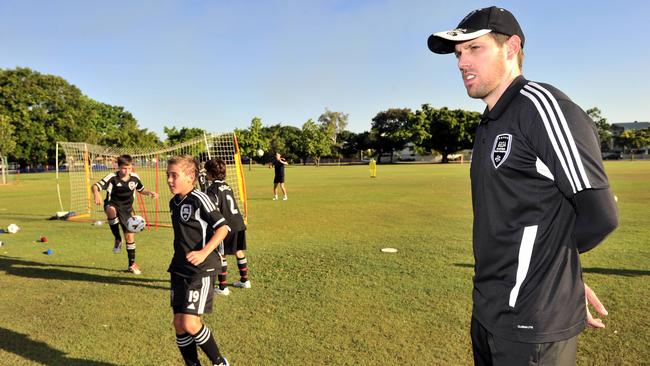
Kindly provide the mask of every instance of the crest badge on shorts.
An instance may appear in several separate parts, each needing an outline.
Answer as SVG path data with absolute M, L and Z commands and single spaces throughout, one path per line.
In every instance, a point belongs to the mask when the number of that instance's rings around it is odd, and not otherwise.
M 131 190 L 135 190 L 135 189 L 137 185 L 137 183 L 132 181 L 131 180 L 128 184 L 129 189 Z
M 183 204 L 181 207 L 180 212 L 180 216 L 183 221 L 188 221 L 192 214 L 192 206 L 189 204 Z
M 511 149 L 512 143 L 512 134 L 501 134 L 496 136 L 493 147 L 492 152 L 492 162 L 495 168 L 499 168 L 499 166 L 503 164 L 508 157 Z

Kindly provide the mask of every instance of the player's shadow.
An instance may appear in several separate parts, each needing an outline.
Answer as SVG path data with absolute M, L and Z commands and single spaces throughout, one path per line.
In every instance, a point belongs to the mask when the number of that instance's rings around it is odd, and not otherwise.
M 44 263 L 24 260 L 6 256 L 0 255 L 0 271 L 4 271 L 6 274 L 28 278 L 70 281 L 79 281 L 139 287 L 168 290 L 169 286 L 158 286 L 154 283 L 168 283 L 167 280 L 130 277 L 106 276 L 81 272 L 67 270 L 62 268 L 101 270 L 112 272 L 117 271 L 102 268 L 81 266 Z
M 590 273 L 599 274 L 620 276 L 629 277 L 633 277 L 646 276 L 650 275 L 650 271 L 646 270 L 627 269 L 621 268 L 608 268 L 590 267 L 586 267 L 582 269 L 582 273 Z M 462 263 L 456 263 L 453 265 L 457 267 L 468 268 L 474 268 L 474 264 Z
M 28 335 L 19 333 L 5 328 L 0 327 L 0 349 L 19 356 L 25 359 L 41 363 L 47 365 L 84 366 L 115 366 L 115 364 L 110 363 L 72 358 L 67 357 L 65 353 L 51 347 L 46 343 L 29 339 Z

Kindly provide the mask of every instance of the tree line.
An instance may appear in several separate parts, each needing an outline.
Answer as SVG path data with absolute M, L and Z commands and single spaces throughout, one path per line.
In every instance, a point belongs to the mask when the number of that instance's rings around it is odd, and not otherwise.
M 153 132 L 139 127 L 136 118 L 123 107 L 106 104 L 87 97 L 75 86 L 58 76 L 42 74 L 26 67 L 13 69 L 0 69 L 0 155 L 22 164 L 53 164 L 57 141 L 81 141 L 104 146 L 152 148 L 174 145 L 202 135 L 204 131 L 199 128 L 164 127 L 166 139 L 162 140 Z M 247 128 L 237 129 L 236 133 L 243 155 L 261 162 L 269 161 L 274 152 L 280 152 L 289 160 L 305 162 L 312 159 L 318 165 L 321 158 L 352 158 L 361 156 L 378 158 L 387 155 L 392 162 L 394 151 L 398 151 L 410 142 L 420 154 L 435 152 L 441 154 L 443 162 L 447 162 L 449 154 L 472 147 L 474 132 L 481 119 L 481 113 L 457 109 L 435 108 L 428 104 L 424 104 L 415 111 L 408 108 L 392 108 L 379 112 L 372 118 L 370 130 L 358 133 L 347 130 L 348 114 L 327 109 L 315 120 L 309 119 L 299 127 L 279 124 L 264 126 L 260 118 L 254 117 Z M 611 140 L 610 126 L 597 107 L 587 111 L 594 121 L 602 141 Z M 644 143 L 643 134 L 628 131 L 621 137 L 630 146 Z M 256 155 L 259 150 L 264 152 L 263 156 Z

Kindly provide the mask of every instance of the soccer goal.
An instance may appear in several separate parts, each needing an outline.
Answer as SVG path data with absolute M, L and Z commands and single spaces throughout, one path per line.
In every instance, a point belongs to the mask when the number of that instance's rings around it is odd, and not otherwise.
M 95 205 L 91 186 L 106 175 L 118 170 L 117 157 L 126 154 L 133 156 L 133 171 L 139 176 L 146 188 L 159 194 L 158 201 L 135 193 L 134 212 L 144 217 L 149 226 L 171 226 L 171 220 L 168 202 L 172 196 L 166 182 L 167 160 L 173 156 L 188 154 L 197 158 L 202 164 L 213 158 L 221 158 L 227 165 L 227 182 L 231 187 L 246 220 L 248 214 L 245 183 L 237 139 L 234 133 L 219 134 L 207 133 L 202 136 L 172 147 L 155 149 L 129 148 L 112 148 L 80 142 L 58 142 L 56 149 L 56 164 L 57 192 L 61 211 L 75 212 L 70 219 L 92 221 L 105 219 L 102 205 Z M 62 161 L 58 161 L 60 156 L 64 157 Z

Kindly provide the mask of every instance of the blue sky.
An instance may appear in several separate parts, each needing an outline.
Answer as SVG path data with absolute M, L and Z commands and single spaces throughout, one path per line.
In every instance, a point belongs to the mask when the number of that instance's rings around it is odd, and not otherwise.
M 419 108 L 420 104 L 483 111 L 484 103 L 467 98 L 452 55 L 441 56 L 430 53 L 425 44 L 429 33 L 453 28 L 471 9 L 498 4 L 514 12 L 526 35 L 524 74 L 528 79 L 550 83 L 561 89 L 583 108 L 599 107 L 609 122 L 650 121 L 650 56 L 648 18 L 650 7 L 646 1 L 538 1 L 504 1 L 496 3 L 482 1 L 394 0 L 360 1 L 347 0 L 325 1 L 294 0 L 112 1 L 74 0 L 64 1 L 0 0 L 0 68 L 29 67 L 41 73 L 60 75 L 96 101 L 122 106 L 134 114 L 142 128 L 153 130 L 163 137 L 163 126 L 198 127 L 219 133 L 247 127 L 254 116 L 260 117 L 265 125 L 278 124 L 300 126 L 310 118 L 315 120 L 327 108 L 349 114 L 349 129 L 358 133 L 370 129 L 371 118 L 387 108 Z

